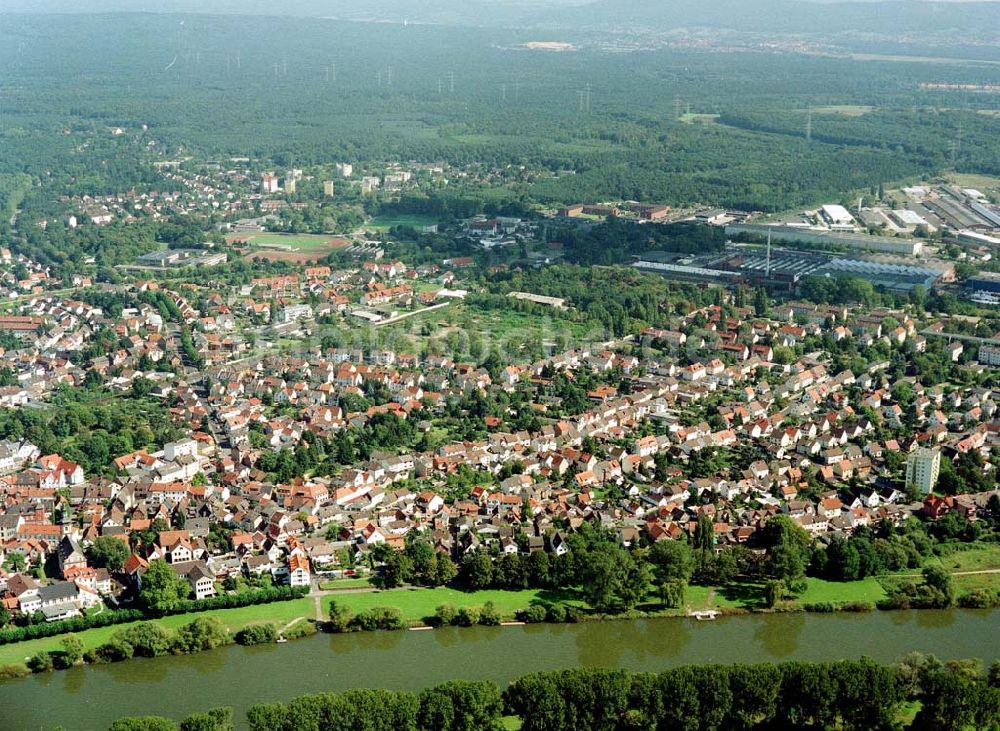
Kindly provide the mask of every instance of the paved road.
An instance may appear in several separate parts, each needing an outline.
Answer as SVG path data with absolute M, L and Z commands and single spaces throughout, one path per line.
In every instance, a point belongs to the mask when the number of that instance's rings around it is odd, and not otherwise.
M 923 336 L 946 338 L 950 340 L 957 340 L 982 344 L 991 344 L 995 345 L 1000 344 L 1000 341 L 995 339 L 950 333 L 940 333 L 928 330 L 920 332 Z
M 415 316 L 449 307 L 453 301 L 449 301 L 439 304 L 430 306 L 420 310 L 403 314 L 396 317 L 373 323 L 373 326 L 377 328 L 395 324 Z

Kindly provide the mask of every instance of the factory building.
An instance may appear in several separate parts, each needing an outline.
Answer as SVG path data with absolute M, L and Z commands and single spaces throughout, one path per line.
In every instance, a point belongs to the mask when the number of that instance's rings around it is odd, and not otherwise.
M 877 287 L 882 287 L 889 291 L 908 292 L 918 285 L 928 290 L 936 284 L 943 275 L 942 271 L 935 268 L 876 262 L 854 259 L 838 258 L 831 261 L 815 273 L 822 275 L 835 276 L 854 276 L 864 279 Z
M 967 230 L 957 231 L 956 237 L 959 242 L 979 246 L 1000 247 L 1000 238 Z
M 658 274 L 668 279 L 687 281 L 694 281 L 719 284 L 734 284 L 743 280 L 739 272 L 726 271 L 686 265 L 663 263 L 644 260 L 634 262 L 633 267 L 645 272 Z
M 984 272 L 972 277 L 967 280 L 966 287 L 970 292 L 977 292 L 1000 293 L 1000 274 Z
M 996 207 L 991 207 L 981 203 L 975 202 L 968 206 L 977 214 L 995 227 L 1000 229 L 1000 211 L 998 211 Z
M 930 230 L 934 230 L 934 228 L 927 220 L 917 213 L 911 210 L 904 209 L 900 210 L 895 210 L 890 213 L 891 217 L 899 227 L 907 230 L 912 231 L 922 226 Z
M 731 236 L 747 235 L 766 238 L 770 235 L 773 241 L 783 243 L 802 243 L 835 247 L 846 247 L 855 249 L 910 256 L 917 256 L 923 251 L 923 245 L 921 241 L 848 233 L 832 232 L 792 226 L 753 224 L 732 224 L 726 226 L 726 235 Z
M 823 205 L 820 209 L 819 214 L 822 220 L 832 229 L 845 230 L 849 230 L 853 229 L 855 223 L 855 219 L 847 209 L 840 205 Z

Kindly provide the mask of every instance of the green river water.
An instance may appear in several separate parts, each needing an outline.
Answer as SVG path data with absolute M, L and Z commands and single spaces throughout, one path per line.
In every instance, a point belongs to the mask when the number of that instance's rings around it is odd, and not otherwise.
M 416 690 L 451 679 L 491 679 L 502 685 L 518 676 L 534 671 L 580 666 L 621 667 L 638 671 L 655 671 L 682 664 L 799 660 L 820 661 L 868 656 L 882 662 L 893 662 L 912 650 L 934 654 L 943 659 L 977 657 L 989 662 L 1000 658 L 1000 611 L 924 611 L 821 615 L 805 613 L 737 616 L 706 622 L 683 619 L 653 619 L 494 628 L 449 628 L 430 631 L 317 636 L 285 644 L 251 648 L 232 646 L 200 654 L 77 668 L 0 684 L 0 730 L 5 731 L 50 731 L 59 724 L 67 731 L 100 731 L 120 716 L 153 714 L 179 718 L 220 705 L 232 705 L 240 728 L 247 708 L 256 702 L 285 701 L 297 695 L 362 687 Z

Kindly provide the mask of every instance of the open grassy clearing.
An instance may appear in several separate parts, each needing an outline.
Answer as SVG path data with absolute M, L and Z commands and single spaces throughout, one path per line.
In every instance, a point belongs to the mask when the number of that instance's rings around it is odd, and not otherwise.
M 686 124 L 714 124 L 720 116 L 719 114 L 684 113 L 679 117 L 679 121 Z
M 757 602 L 757 596 L 763 597 L 763 585 L 749 584 L 742 584 L 726 590 L 700 585 L 688 585 L 685 594 L 685 607 L 689 608 L 694 611 L 710 609 L 736 609 L 747 608 Z
M 232 633 L 251 624 L 274 623 L 280 627 L 300 618 L 313 618 L 314 608 L 312 599 L 299 599 L 290 601 L 244 607 L 170 616 L 152 621 L 168 629 L 175 629 L 200 617 L 213 616 L 219 618 Z M 0 646 L 0 665 L 18 663 L 41 651 L 55 651 L 60 649 L 60 636 L 57 636 Z M 77 633 L 84 645 L 85 650 L 93 649 L 107 642 L 116 631 L 127 628 L 131 624 L 122 624 L 114 626 L 97 628 Z
M 464 592 L 446 588 L 430 589 L 405 589 L 359 594 L 344 594 L 324 599 L 324 610 L 328 611 L 331 600 L 355 613 L 376 607 L 396 607 L 407 621 L 419 621 L 433 615 L 438 606 L 449 603 L 457 609 L 465 607 L 479 607 L 491 600 L 506 619 L 512 619 L 516 612 L 531 605 L 563 602 L 586 609 L 586 604 L 574 590 L 545 590 Z M 765 608 L 765 586 L 763 582 L 736 582 L 723 588 L 694 585 L 687 586 L 683 609 L 664 610 L 656 593 L 649 594 L 646 602 L 639 609 L 653 613 L 682 614 L 687 610 L 730 609 L 752 610 Z M 875 577 L 853 582 L 835 582 L 810 578 L 805 592 L 789 604 L 802 609 L 806 604 L 865 602 L 873 604 L 886 596 L 886 591 Z
M 1000 569 L 1000 544 L 983 544 L 967 550 L 957 550 L 946 555 L 928 560 L 927 565 L 938 565 L 951 572 L 961 572 Z
M 975 188 L 985 193 L 991 189 L 1000 189 L 1000 178 L 986 175 L 962 173 L 949 173 L 946 178 L 963 187 L 971 188 Z M 1000 116 L 1000 110 L 996 113 Z
M 814 114 L 823 115 L 832 115 L 850 117 L 859 117 L 874 111 L 875 107 L 863 105 L 830 105 L 826 106 L 812 107 L 811 110 Z M 801 111 L 809 111 L 808 109 Z
M 424 226 L 434 225 L 441 222 L 440 218 L 432 215 L 420 214 L 392 214 L 394 215 L 377 216 L 367 223 L 364 228 L 377 231 L 383 231 L 398 226 L 407 226 L 419 229 Z
M 956 596 L 960 597 L 964 594 L 980 590 L 1000 592 L 1000 573 L 986 573 L 984 574 L 960 575 L 953 576 Z M 922 578 L 912 575 L 894 575 L 879 577 L 879 583 L 888 591 L 893 589 L 905 582 L 911 582 L 922 583 Z
M 807 581 L 807 587 L 805 592 L 790 602 L 791 606 L 802 608 L 809 604 L 827 603 L 840 604 L 855 602 L 875 603 L 886 596 L 886 591 L 875 577 L 869 577 L 861 581 L 847 582 L 835 582 L 810 577 Z M 742 582 L 738 581 L 725 587 L 713 589 L 701 586 L 689 586 L 686 593 L 686 605 L 695 610 L 704 609 L 760 609 L 765 607 L 765 583 L 750 581 Z
M 955 576 L 954 581 L 957 595 L 960 596 L 963 594 L 981 590 L 997 592 L 1000 592 L 1000 573 L 995 573 L 991 574 L 984 574 L 961 576 Z
M 886 597 L 885 590 L 875 577 L 868 577 L 864 580 L 849 582 L 833 582 L 815 578 L 808 578 L 806 591 L 796 599 L 795 605 L 803 605 L 817 603 L 828 603 L 865 602 L 874 603 Z
M 406 620 L 415 622 L 434 615 L 436 608 L 449 603 L 456 608 L 481 607 L 487 602 L 492 602 L 505 619 L 512 619 L 517 611 L 532 605 L 562 602 L 584 607 L 584 603 L 571 591 L 549 590 L 533 590 L 515 591 L 487 590 L 475 592 L 465 592 L 447 588 L 428 589 L 405 589 L 359 594 L 346 594 L 324 598 L 324 611 L 328 612 L 331 601 L 336 601 L 338 605 L 357 613 L 376 607 L 396 607 Z

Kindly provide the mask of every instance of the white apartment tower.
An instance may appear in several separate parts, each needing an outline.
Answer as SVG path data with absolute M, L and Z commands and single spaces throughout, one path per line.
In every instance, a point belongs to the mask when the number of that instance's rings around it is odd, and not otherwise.
M 937 450 L 926 448 L 918 448 L 908 457 L 906 471 L 906 488 L 915 490 L 921 494 L 928 494 L 935 488 L 940 472 L 941 453 Z

